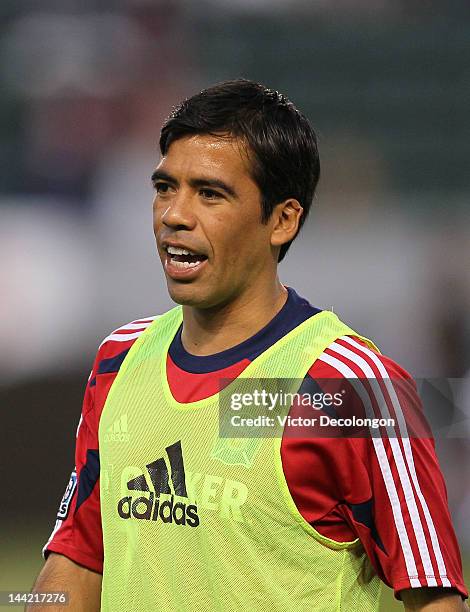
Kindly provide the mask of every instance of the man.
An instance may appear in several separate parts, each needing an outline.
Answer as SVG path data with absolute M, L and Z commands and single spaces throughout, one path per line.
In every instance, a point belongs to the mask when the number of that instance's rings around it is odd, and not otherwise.
M 402 418 L 399 439 L 381 434 L 336 438 L 317 435 L 289 435 L 287 424 L 278 436 L 225 436 L 220 430 L 226 398 L 243 397 L 252 380 L 283 380 L 291 391 L 324 389 L 319 381 L 340 380 L 349 390 L 350 403 L 370 414 L 403 416 L 406 405 L 419 405 L 413 382 L 405 371 L 327 311 L 320 311 L 279 281 L 277 268 L 308 214 L 319 175 L 319 161 L 315 135 L 307 120 L 284 96 L 247 80 L 218 84 L 183 102 L 163 126 L 160 142 L 162 158 L 152 177 L 155 190 L 154 231 L 171 298 L 181 306 L 161 316 L 136 320 L 109 335 L 99 349 L 87 387 L 77 436 L 76 467 L 59 509 L 56 525 L 44 551 L 47 561 L 37 581 L 35 591 L 68 590 L 72 610 L 103 610 L 378 610 L 380 579 L 390 585 L 408 610 L 467 610 L 459 553 L 447 507 L 445 488 L 431 439 L 407 437 Z M 288 409 L 293 423 L 302 410 L 297 398 Z M 390 384 L 391 378 L 401 384 L 399 395 Z

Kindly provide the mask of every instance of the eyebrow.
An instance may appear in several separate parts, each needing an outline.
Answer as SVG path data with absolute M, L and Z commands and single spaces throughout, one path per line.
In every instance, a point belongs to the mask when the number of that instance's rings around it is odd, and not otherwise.
M 207 187 L 211 187 L 221 189 L 234 198 L 238 198 L 238 194 L 236 193 L 235 189 L 220 179 L 200 177 L 201 178 L 194 178 L 189 180 L 189 184 L 194 188 Z M 177 185 L 178 181 L 168 173 L 162 170 L 157 170 L 152 173 L 151 179 L 152 183 L 156 183 L 159 180 L 163 180 L 173 185 Z
M 177 183 L 176 178 L 175 180 L 172 176 L 165 172 L 161 170 L 156 170 L 152 173 L 151 178 L 151 182 L 154 183 L 159 180 L 164 180 L 170 183 L 175 184 Z

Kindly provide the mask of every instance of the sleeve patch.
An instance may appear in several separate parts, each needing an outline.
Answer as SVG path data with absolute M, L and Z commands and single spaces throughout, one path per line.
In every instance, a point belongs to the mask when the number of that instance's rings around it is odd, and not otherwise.
M 77 484 L 77 476 L 76 471 L 72 471 L 69 481 L 59 506 L 59 510 L 57 516 L 58 519 L 64 519 L 67 517 L 69 509 Z

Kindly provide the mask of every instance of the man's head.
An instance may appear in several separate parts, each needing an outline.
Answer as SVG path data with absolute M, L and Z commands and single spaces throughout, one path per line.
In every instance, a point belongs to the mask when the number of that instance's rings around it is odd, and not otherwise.
M 235 293 L 242 290 L 240 283 L 256 283 L 256 279 L 275 272 L 278 261 L 282 260 L 309 212 L 319 175 L 319 160 L 315 134 L 306 118 L 283 95 L 250 81 L 238 80 L 222 83 L 205 90 L 185 101 L 175 109 L 162 128 L 160 143 L 162 159 L 153 177 L 157 192 L 155 200 L 155 231 L 171 294 L 175 301 L 209 306 L 231 298 L 228 283 Z M 167 249 L 168 241 L 204 256 L 200 264 L 192 265 L 197 259 L 186 256 L 190 269 L 178 271 L 175 257 L 169 259 Z
M 261 193 L 260 212 L 262 222 L 267 222 L 275 206 L 288 198 L 296 198 L 303 210 L 298 229 L 302 226 L 310 210 L 320 172 L 320 165 L 315 132 L 306 118 L 284 95 L 251 81 L 241 79 L 221 83 L 207 89 L 184 101 L 170 116 L 162 128 L 160 140 L 160 152 L 165 155 L 171 143 L 180 137 L 196 134 L 226 134 L 238 139 L 244 147 L 249 160 L 250 172 Z M 292 241 L 281 246 L 278 261 L 283 259 Z

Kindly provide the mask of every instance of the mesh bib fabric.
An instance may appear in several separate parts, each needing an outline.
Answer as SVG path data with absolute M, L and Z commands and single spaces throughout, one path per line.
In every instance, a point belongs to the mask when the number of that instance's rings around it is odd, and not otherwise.
M 102 611 L 216 612 L 333 611 L 378 610 L 380 584 L 358 540 L 339 544 L 320 535 L 299 514 L 284 479 L 280 453 L 281 437 L 223 438 L 219 436 L 219 403 L 221 395 L 250 388 L 250 378 L 302 380 L 314 361 L 332 341 L 343 335 L 358 335 L 327 310 L 308 319 L 259 356 L 220 394 L 188 404 L 179 404 L 171 395 L 166 376 L 167 350 L 182 320 L 182 310 L 179 306 L 154 321 L 132 346 L 111 388 L 99 424 L 99 438 L 101 462 L 100 491 L 104 549 Z

